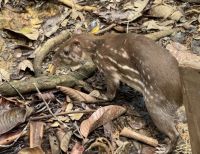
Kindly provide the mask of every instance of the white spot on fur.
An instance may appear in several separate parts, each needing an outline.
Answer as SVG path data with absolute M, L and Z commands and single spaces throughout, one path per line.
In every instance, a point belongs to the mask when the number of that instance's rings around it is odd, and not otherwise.
M 113 71 L 117 71 L 117 69 L 115 67 L 111 66 L 110 66 L 105 67 L 109 70 Z
M 151 79 L 149 74 L 148 76 L 147 74 L 147 78 L 150 80 Z
M 154 90 L 153 86 L 150 86 L 150 89 L 153 90 Z
M 119 83 L 120 79 L 121 81 L 121 76 L 119 74 L 115 73 L 112 74 L 113 78 L 113 79 L 115 83 Z
M 128 59 L 129 57 L 125 49 L 123 48 L 121 48 L 121 52 L 122 51 L 120 54 L 122 57 Z
M 104 58 L 103 55 L 102 56 L 99 52 L 97 55 L 100 59 L 103 59 Z
M 153 95 L 150 95 L 150 99 L 154 99 Z
M 117 66 L 123 69 L 128 70 L 136 74 L 140 74 L 139 73 L 138 71 L 134 69 L 129 67 L 130 66 L 125 65 L 121 65 L 116 61 L 110 57 L 109 56 L 105 56 L 105 58 L 109 59 L 110 61 L 117 65 L 119 65 Z

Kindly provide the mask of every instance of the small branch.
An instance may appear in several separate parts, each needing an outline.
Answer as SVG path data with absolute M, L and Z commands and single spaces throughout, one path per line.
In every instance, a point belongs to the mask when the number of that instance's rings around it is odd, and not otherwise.
M 147 144 L 152 146 L 155 147 L 158 145 L 158 141 L 157 140 L 150 137 L 145 136 L 134 131 L 125 127 L 124 127 L 120 134 L 121 135 L 127 137 L 132 138 Z
M 38 88 L 35 83 L 33 83 L 38 93 L 42 99 L 46 106 L 49 111 L 49 112 L 52 116 L 53 117 L 61 124 L 66 127 L 66 125 L 60 120 L 58 118 L 51 110 L 48 104 L 45 99 L 44 99 L 42 94 Z
M 94 34 L 101 34 L 111 29 L 117 25 L 114 23 L 110 25 L 109 26 L 103 29 L 102 29 L 96 33 Z
M 62 116 L 70 114 L 83 113 L 91 113 L 97 111 L 95 110 L 85 110 L 81 111 L 77 111 L 63 112 L 56 114 L 53 115 L 57 116 Z M 54 116 L 50 115 L 45 115 L 45 116 L 31 117 L 30 120 L 39 120 L 48 118 L 52 118 Z

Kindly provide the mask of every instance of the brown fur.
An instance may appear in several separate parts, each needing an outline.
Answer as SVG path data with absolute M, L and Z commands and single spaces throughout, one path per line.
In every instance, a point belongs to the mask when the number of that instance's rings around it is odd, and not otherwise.
M 98 67 L 99 69 L 103 71 L 107 82 L 107 93 L 106 95 L 111 101 L 115 96 L 116 91 L 119 85 L 119 81 L 125 82 L 130 86 L 141 92 L 144 96 L 147 109 L 150 115 L 158 129 L 169 137 L 170 140 L 163 153 L 169 153 L 177 142 L 178 133 L 175 127 L 175 114 L 177 110 L 182 104 L 182 98 L 181 85 L 177 60 L 169 54 L 167 50 L 159 46 L 153 41 L 143 36 L 135 34 L 109 34 L 99 37 L 88 34 L 82 34 L 78 35 L 75 35 L 59 48 L 62 50 L 67 48 L 67 54 L 63 57 L 68 61 L 78 61 L 77 58 L 73 59 L 74 55 L 79 56 L 79 62 L 84 53 L 90 54 L 94 62 Z M 61 56 L 64 52 L 60 51 Z

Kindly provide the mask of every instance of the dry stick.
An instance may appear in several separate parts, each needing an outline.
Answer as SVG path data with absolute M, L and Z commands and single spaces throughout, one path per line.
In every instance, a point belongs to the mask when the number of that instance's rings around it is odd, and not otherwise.
M 117 25 L 114 23 L 112 24 L 107 27 L 103 29 L 102 29 L 96 33 L 94 34 L 100 34 L 105 32 L 111 29 Z
M 65 127 L 67 127 L 62 121 L 58 119 L 56 115 L 52 112 L 48 104 L 45 99 L 44 99 L 42 94 L 38 88 L 35 83 L 33 83 L 38 93 L 42 99 L 50 113 L 55 119 Z
M 70 114 L 83 113 L 91 113 L 97 111 L 95 110 L 85 110 L 81 111 L 75 111 L 63 112 L 55 114 L 53 115 L 58 116 L 62 116 Z M 54 117 L 51 115 L 45 115 L 45 116 L 31 117 L 30 120 L 39 120 Z
M 157 140 L 150 137 L 145 136 L 134 131 L 125 127 L 124 127 L 120 134 L 121 135 L 127 137 L 132 138 L 147 144 L 152 146 L 154 147 L 158 146 L 158 142 Z

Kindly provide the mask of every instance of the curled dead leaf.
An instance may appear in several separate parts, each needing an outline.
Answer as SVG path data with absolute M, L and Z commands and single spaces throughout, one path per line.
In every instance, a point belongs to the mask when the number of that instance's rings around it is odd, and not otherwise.
M 66 132 L 63 131 L 63 130 L 59 130 L 58 129 L 57 134 L 60 144 L 60 149 L 61 147 L 62 151 L 67 152 L 68 150 L 69 143 L 72 135 L 73 134 L 71 130 L 70 130 Z
M 35 72 L 34 71 L 33 65 L 30 60 L 23 60 L 23 61 L 19 63 L 18 68 L 19 70 L 23 70 L 24 72 L 28 67 L 31 71 Z
M 175 7 L 173 7 L 169 5 L 164 4 L 166 5 L 160 4 L 162 5 L 157 5 L 151 8 L 150 13 L 152 16 L 165 18 L 169 18 L 174 20 L 178 20 L 183 16 L 182 12 L 181 12 Z
M 81 92 L 77 90 L 72 89 L 72 88 L 60 86 L 57 86 L 57 90 L 58 89 L 67 95 L 69 95 L 70 98 L 74 101 L 79 101 L 83 102 L 88 103 L 98 102 L 99 101 L 95 98 L 85 93 Z
M 24 122 L 27 116 L 31 115 L 30 114 L 29 112 L 31 112 L 23 108 L 14 108 L 10 110 L 3 113 L 0 117 L 0 134 L 6 133 L 7 132 L 19 124 Z
M 91 115 L 88 119 L 83 121 L 80 126 L 80 131 L 83 136 L 86 137 L 88 136 L 90 132 L 102 125 L 103 125 L 112 120 L 118 117 L 123 114 L 126 110 L 125 108 L 117 105 L 108 105 L 110 106 L 106 106 L 99 109 Z

